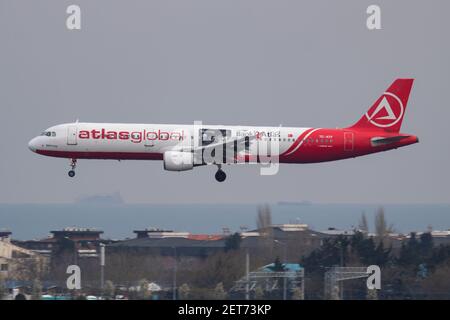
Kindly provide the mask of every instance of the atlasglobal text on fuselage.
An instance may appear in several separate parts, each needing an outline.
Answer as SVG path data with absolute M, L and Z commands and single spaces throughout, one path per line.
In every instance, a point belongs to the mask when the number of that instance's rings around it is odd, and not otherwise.
M 206 165 L 216 165 L 218 169 L 215 176 L 216 180 L 221 182 L 225 180 L 226 175 L 222 168 L 224 164 L 249 163 L 312 163 L 347 159 L 397 148 L 419 142 L 415 135 L 399 133 L 404 116 L 409 96 L 413 83 L 413 79 L 397 79 L 389 87 L 354 125 L 343 128 L 275 127 L 208 125 L 197 123 L 187 125 L 167 124 L 84 123 L 78 122 L 57 125 L 49 128 L 29 142 L 29 148 L 37 154 L 70 159 L 69 177 L 74 177 L 77 159 L 148 160 L 161 160 L 166 171 L 183 171 Z

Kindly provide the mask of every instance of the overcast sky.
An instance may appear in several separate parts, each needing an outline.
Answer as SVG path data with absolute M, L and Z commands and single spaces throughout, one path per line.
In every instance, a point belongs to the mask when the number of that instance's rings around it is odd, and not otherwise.
M 0 202 L 71 202 L 79 196 L 120 192 L 127 202 L 176 203 L 310 201 L 321 202 L 417 203 L 449 202 L 450 178 L 449 107 L 450 80 L 449 1 L 375 1 L 382 9 L 382 30 L 370 31 L 366 28 L 366 9 L 374 1 L 201 0 L 158 0 L 126 1 L 96 0 L 48 1 L 0 0 Z M 283 165 L 276 176 L 260 176 L 257 166 L 237 166 L 225 168 L 229 179 L 221 184 L 214 180 L 215 167 L 201 167 L 185 173 L 165 172 L 161 162 L 80 160 L 74 180 L 67 177 L 68 160 L 38 156 L 27 149 L 27 142 L 49 126 L 74 120 L 100 122 L 191 123 L 196 119 L 210 124 L 339 127 L 350 125 L 358 119 L 397 76 L 416 78 L 401 131 L 418 135 L 421 143 L 390 152 L 330 163 L 301 165 Z M 66 7 L 77 3 L 82 9 L 82 31 L 66 30 Z

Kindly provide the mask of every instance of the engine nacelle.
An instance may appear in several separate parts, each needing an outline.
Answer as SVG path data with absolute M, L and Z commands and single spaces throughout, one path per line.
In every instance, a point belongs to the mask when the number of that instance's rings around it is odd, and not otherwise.
M 184 171 L 193 169 L 194 162 L 193 157 L 193 153 L 189 152 L 172 151 L 168 151 L 163 154 L 164 169 L 168 171 Z

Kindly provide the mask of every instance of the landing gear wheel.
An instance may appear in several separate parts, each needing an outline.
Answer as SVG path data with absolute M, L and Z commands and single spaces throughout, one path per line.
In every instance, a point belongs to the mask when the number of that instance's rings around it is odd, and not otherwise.
M 77 162 L 77 159 L 71 159 L 70 165 L 71 169 L 68 173 L 69 177 L 74 177 L 75 175 L 75 170 Z
M 215 175 L 215 179 L 219 182 L 221 182 L 225 181 L 226 177 L 226 173 L 223 171 L 219 169 L 216 173 Z

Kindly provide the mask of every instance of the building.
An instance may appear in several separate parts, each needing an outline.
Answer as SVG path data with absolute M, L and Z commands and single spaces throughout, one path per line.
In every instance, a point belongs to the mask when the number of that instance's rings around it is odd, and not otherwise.
M 129 240 L 120 241 L 107 245 L 107 253 L 116 252 L 131 252 L 139 254 L 151 254 L 167 256 L 182 256 L 205 257 L 216 252 L 221 251 L 225 248 L 225 239 L 211 240 L 197 240 L 196 238 L 184 237 L 165 237 L 155 238 L 151 237 L 131 239 Z
M 147 228 L 143 230 L 136 230 L 132 231 L 136 234 L 136 239 L 151 238 L 155 239 L 170 238 L 187 238 L 191 234 L 188 232 L 175 232 L 172 230 L 166 230 L 155 228 L 151 228 L 147 229 Z
M 17 245 L 26 248 L 36 253 L 50 257 L 54 256 L 61 248 L 73 246 L 77 249 L 77 258 L 97 258 L 98 256 L 100 243 L 106 244 L 114 241 L 101 239 L 101 235 L 103 231 L 92 228 L 72 227 L 68 227 L 61 230 L 50 231 L 51 236 L 38 240 L 28 240 L 24 241 L 16 240 L 12 241 Z
M 176 253 L 178 255 L 197 257 L 205 257 L 211 254 L 224 251 L 230 233 L 206 235 L 208 234 L 192 234 L 188 232 L 179 232 L 154 228 L 135 230 L 136 238 L 113 243 L 108 246 L 108 252 L 132 251 L 136 253 L 146 254 L 158 254 L 172 256 Z M 264 249 L 268 247 L 280 252 L 280 256 L 296 258 L 320 246 L 322 242 L 324 235 L 318 232 L 310 230 L 306 224 L 281 224 L 271 226 L 262 230 L 243 231 L 239 233 L 241 237 L 240 247 L 252 250 Z
M 432 230 L 426 231 L 431 234 L 433 241 L 434 246 L 445 245 L 450 245 L 450 229 L 448 230 Z M 404 235 L 403 234 L 403 239 L 407 241 L 411 238 L 411 232 L 410 234 Z M 415 234 L 417 239 L 419 239 L 421 235 L 425 233 L 426 232 L 416 232 Z
M 433 239 L 434 245 L 449 245 L 450 243 L 450 228 L 449 230 L 441 231 L 435 230 L 431 231 L 431 234 Z
M 132 231 L 136 234 L 136 239 L 149 238 L 155 239 L 170 238 L 184 238 L 194 240 L 218 240 L 222 239 L 227 236 L 224 234 L 192 234 L 188 232 L 176 232 L 172 230 L 166 230 L 155 228 L 146 229 L 142 230 L 136 230 Z
M 41 255 L 33 251 L 16 245 L 11 242 L 11 232 L 7 231 L 0 231 L 0 276 L 7 279 L 12 277 L 19 278 L 25 278 L 26 276 L 23 271 L 27 272 L 26 268 L 32 264 L 35 266 L 34 270 L 39 273 L 44 271 L 46 269 L 48 261 Z
M 0 231 L 0 241 L 9 242 L 10 242 L 11 238 L 11 236 L 12 232 L 8 231 Z
M 103 234 L 103 231 L 92 228 L 68 227 L 62 230 L 50 231 L 56 241 L 63 239 L 68 239 L 72 241 L 78 242 L 87 241 L 100 241 L 100 235 Z

